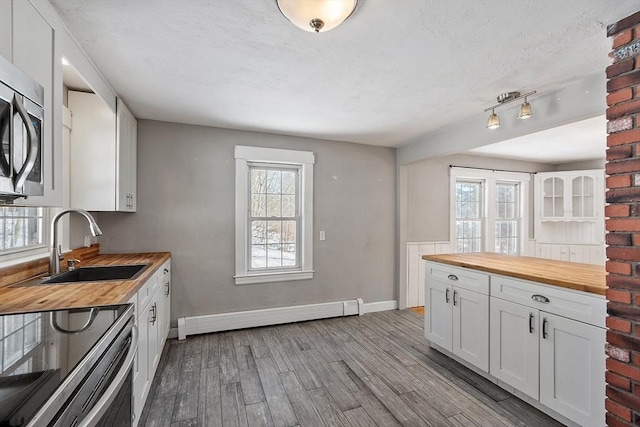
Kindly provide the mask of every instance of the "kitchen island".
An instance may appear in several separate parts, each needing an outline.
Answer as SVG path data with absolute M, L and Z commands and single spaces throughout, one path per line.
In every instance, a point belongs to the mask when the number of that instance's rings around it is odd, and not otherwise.
M 489 253 L 423 255 L 426 262 L 425 279 L 425 337 L 431 342 L 431 346 L 468 367 L 567 425 L 576 426 L 602 426 L 605 422 L 605 355 L 604 351 L 606 306 L 604 295 L 606 288 L 604 267 L 535 258 Z

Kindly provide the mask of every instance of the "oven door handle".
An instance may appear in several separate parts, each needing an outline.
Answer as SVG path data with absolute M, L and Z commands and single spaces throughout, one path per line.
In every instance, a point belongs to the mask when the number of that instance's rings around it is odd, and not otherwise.
M 92 427 L 96 425 L 109 408 L 112 402 L 113 402 L 129 374 L 137 351 L 138 341 L 138 328 L 133 324 L 131 331 L 131 343 L 123 364 L 120 370 L 106 390 L 104 394 L 87 415 L 80 423 L 78 427 Z
M 14 186 L 16 191 L 19 191 L 24 185 L 28 176 L 34 168 L 39 149 L 36 132 L 24 106 L 17 96 L 14 96 L 13 103 L 14 107 L 17 111 L 27 131 L 28 143 L 28 152 L 26 160 L 15 178 Z

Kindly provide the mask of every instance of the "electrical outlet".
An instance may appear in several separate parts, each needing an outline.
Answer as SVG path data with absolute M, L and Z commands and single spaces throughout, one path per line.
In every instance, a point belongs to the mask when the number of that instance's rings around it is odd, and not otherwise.
M 325 231 L 320 231 L 319 234 L 319 239 L 320 241 L 324 241 L 325 239 Z

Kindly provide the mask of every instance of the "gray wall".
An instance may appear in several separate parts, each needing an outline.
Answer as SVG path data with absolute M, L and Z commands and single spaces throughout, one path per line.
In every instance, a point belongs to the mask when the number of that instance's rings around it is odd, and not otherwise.
M 492 168 L 513 171 L 534 172 L 555 170 L 554 166 L 536 163 L 461 154 L 435 158 L 406 165 L 407 171 L 406 242 L 449 241 L 450 196 L 449 165 L 483 168 Z M 533 217 L 531 209 L 530 234 L 532 236 Z M 530 186 L 530 197 L 533 198 L 533 180 Z M 534 209 L 531 202 L 529 208 Z
M 173 283 L 172 320 L 174 326 L 177 317 L 362 298 L 367 302 L 396 300 L 395 231 L 395 150 L 389 148 L 170 123 L 140 120 L 138 126 L 138 213 L 99 213 L 97 220 L 104 233 L 100 240 L 102 253 L 158 251 L 171 251 L 173 263 Z M 314 241 L 314 279 L 303 281 L 235 286 L 233 278 L 235 261 L 234 230 L 235 144 L 312 151 L 317 155 L 314 170 L 314 236 L 321 230 L 326 231 L 326 241 Z

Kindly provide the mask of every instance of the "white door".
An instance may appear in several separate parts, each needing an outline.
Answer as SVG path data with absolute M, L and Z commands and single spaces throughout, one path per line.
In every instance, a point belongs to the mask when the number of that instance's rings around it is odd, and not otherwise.
M 453 305 L 453 353 L 484 371 L 489 371 L 489 296 L 481 294 L 464 289 L 453 287 L 452 301 Z
M 540 349 L 540 402 L 584 427 L 605 426 L 605 355 L 604 351 L 605 339 L 605 329 L 544 312 L 540 312 L 540 326 L 541 330 Z
M 539 399 L 539 311 L 522 305 L 491 297 L 490 310 L 490 346 L 492 350 L 490 356 L 490 374 L 535 399 Z
M 452 287 L 437 281 L 431 280 L 427 282 L 425 297 L 425 337 L 433 343 L 449 351 L 452 351 Z

